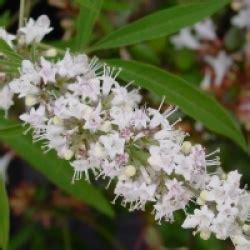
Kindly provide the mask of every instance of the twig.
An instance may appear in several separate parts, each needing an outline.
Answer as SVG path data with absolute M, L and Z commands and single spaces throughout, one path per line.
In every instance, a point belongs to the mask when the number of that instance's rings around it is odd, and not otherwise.
M 25 0 L 20 0 L 20 4 L 19 17 L 19 28 L 23 27 L 24 23 L 25 13 Z

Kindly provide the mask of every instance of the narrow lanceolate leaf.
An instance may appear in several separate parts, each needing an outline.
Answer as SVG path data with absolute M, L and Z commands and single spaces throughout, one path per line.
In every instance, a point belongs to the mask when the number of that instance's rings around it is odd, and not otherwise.
M 33 167 L 40 172 L 56 185 L 63 190 L 77 198 L 85 202 L 96 209 L 105 214 L 109 216 L 113 216 L 113 211 L 110 205 L 110 202 L 106 200 L 106 199 L 99 190 L 92 185 L 82 180 L 74 184 L 71 184 L 71 179 L 73 172 L 67 161 L 60 160 L 54 152 L 52 152 L 45 154 L 42 151 L 39 144 L 34 144 L 30 136 L 28 135 L 23 135 L 21 131 L 19 134 L 12 134 L 12 136 L 7 136 L 0 133 L 0 141 L 8 145 L 19 155 L 25 160 Z M 0 118 L 0 130 L 11 130 L 19 127 L 17 123 L 12 121 Z
M 79 15 L 77 19 L 77 27 L 75 41 L 74 49 L 77 51 L 78 50 L 84 49 L 85 47 L 88 43 L 91 37 L 92 31 L 96 20 L 98 16 L 102 6 L 103 0 L 93 0 L 89 1 L 83 0 L 76 0 L 78 1 L 76 2 L 80 4 L 80 11 Z
M 15 62 L 20 62 L 22 59 L 22 57 L 13 50 L 3 39 L 0 39 L 0 53 L 4 54 L 6 57 L 10 58 Z
M 18 71 L 21 64 L 22 58 L 22 57 L 15 52 L 3 39 L 0 39 L 0 70 L 11 75 L 15 75 Z
M 204 0 L 204 1 L 181 5 L 162 10 L 154 13 L 136 21 L 121 28 L 109 34 L 98 42 L 93 46 L 92 50 L 106 49 L 135 44 L 144 41 L 150 40 L 171 34 L 178 31 L 183 28 L 191 25 L 214 13 L 230 1 L 228 0 Z
M 16 136 L 18 133 L 18 135 L 23 132 L 23 126 L 22 128 L 21 124 L 16 124 L 18 125 L 12 125 L 4 128 L 0 128 L 0 136 L 7 137 L 12 136 Z
M 0 249 L 5 250 L 9 249 L 8 248 L 9 234 L 9 206 L 7 194 L 4 181 L 3 180 L 1 174 L 0 177 Z
M 150 65 L 134 61 L 127 61 L 116 59 L 106 61 L 110 64 L 110 65 L 123 68 L 120 77 L 127 81 L 134 81 L 134 83 L 159 95 L 166 97 L 167 102 L 179 106 L 183 112 L 201 122 L 209 129 L 233 140 L 246 150 L 246 146 L 244 138 L 237 124 L 231 116 L 215 99 L 199 90 L 199 89 L 188 83 L 184 80 L 176 76 L 158 68 Z

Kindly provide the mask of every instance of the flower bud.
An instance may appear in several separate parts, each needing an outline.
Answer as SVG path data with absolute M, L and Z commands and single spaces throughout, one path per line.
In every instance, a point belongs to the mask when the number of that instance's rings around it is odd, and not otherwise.
M 106 133 L 112 130 L 111 122 L 109 121 L 105 121 L 100 127 L 99 129 L 104 132 Z
M 244 224 L 242 227 L 243 230 L 245 234 L 250 235 L 250 225 Z
M 203 190 L 200 194 L 200 198 L 204 200 L 205 202 L 207 200 L 208 192 L 207 190 Z
M 52 119 L 53 123 L 56 125 L 62 125 L 63 123 L 62 119 L 57 116 L 54 116 Z
M 27 95 L 25 98 L 25 105 L 28 106 L 33 106 L 38 102 L 37 98 L 33 95 Z
M 235 11 L 239 11 L 243 6 L 242 2 L 238 0 L 234 0 L 231 4 L 231 8 Z
M 150 156 L 147 160 L 150 165 L 154 166 L 156 164 L 156 160 L 155 162 L 154 157 Z
M 210 238 L 211 234 L 211 232 L 209 231 L 201 231 L 200 234 L 201 239 L 206 240 L 208 240 Z
M 205 199 L 204 201 L 201 197 L 198 197 L 196 201 L 197 204 L 201 206 L 205 205 L 206 201 L 205 203 Z
M 54 57 L 58 55 L 56 54 L 58 54 L 56 49 L 54 48 L 52 48 L 45 51 L 45 56 L 48 57 Z
M 211 192 L 207 191 L 208 190 L 203 190 L 200 194 L 200 198 L 205 201 L 210 201 L 214 200 L 214 198 Z
M 190 154 L 192 148 L 192 144 L 188 141 L 184 141 L 186 142 L 183 142 L 181 149 L 182 152 L 186 155 Z
M 64 154 L 64 158 L 65 160 L 69 160 L 73 157 L 74 153 L 72 150 L 66 150 Z
M 127 167 L 126 165 L 125 171 L 125 175 L 129 177 L 133 177 L 136 173 L 136 168 L 132 165 L 128 165 Z

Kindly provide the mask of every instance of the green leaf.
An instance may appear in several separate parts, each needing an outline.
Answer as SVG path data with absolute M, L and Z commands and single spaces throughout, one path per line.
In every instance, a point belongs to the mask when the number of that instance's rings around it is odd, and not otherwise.
M 119 77 L 127 81 L 135 81 L 136 84 L 157 94 L 163 96 L 165 96 L 167 101 L 178 106 L 188 115 L 201 122 L 209 129 L 233 140 L 241 146 L 246 151 L 246 145 L 245 140 L 237 124 L 231 116 L 215 99 L 199 90 L 199 89 L 188 83 L 184 80 L 176 76 L 158 68 L 150 65 L 134 61 L 125 61 L 117 59 L 110 60 L 107 60 L 107 63 L 113 66 L 120 67 L 123 69 Z
M 23 132 L 23 126 L 22 128 L 21 124 L 16 124 L 18 125 L 12 125 L 7 127 L 1 128 L 0 129 L 0 136 L 7 137 L 12 136 L 16 136 L 18 133 L 18 135 Z
M 94 10 L 96 9 L 96 2 L 92 0 L 75 0 L 75 4 L 76 3 L 89 9 Z
M 147 16 L 123 27 L 109 34 L 105 37 L 95 44 L 91 50 L 96 50 L 112 48 L 134 44 L 144 41 L 150 40 L 168 35 L 173 33 L 187 26 L 191 25 L 212 14 L 229 2 L 229 0 L 205 0 L 202 2 L 197 2 L 189 4 L 180 5 L 162 10 Z
M 22 58 L 22 57 L 13 50 L 3 39 L 0 39 L 0 52 L 2 53 L 9 58 L 16 62 L 21 62 Z
M 1 174 L 0 176 L 0 249 L 6 250 L 8 249 L 9 233 L 9 207 L 7 194 L 4 181 L 3 180 Z
M 235 27 L 231 27 L 228 32 L 227 32 L 225 37 L 224 42 L 225 45 L 228 50 L 239 50 L 244 46 L 245 42 L 245 35 L 242 31 L 241 29 Z
M 75 41 L 74 49 L 77 51 L 78 50 L 84 49 L 85 47 L 88 43 L 91 37 L 91 34 L 96 20 L 98 16 L 102 6 L 103 0 L 93 0 L 89 1 L 83 0 L 79 0 L 76 2 L 80 4 L 80 11 L 79 15 L 77 19 L 77 27 Z
M 24 159 L 33 167 L 40 172 L 56 185 L 63 190 L 77 198 L 85 202 L 91 206 L 95 208 L 101 212 L 109 216 L 113 216 L 113 211 L 110 205 L 110 202 L 106 200 L 106 199 L 99 190 L 92 185 L 83 180 L 78 182 L 75 184 L 71 184 L 71 178 L 73 173 L 72 169 L 67 161 L 60 160 L 54 152 L 50 152 L 46 154 L 43 153 L 40 148 L 41 145 L 37 143 L 34 144 L 30 135 L 24 135 L 21 133 L 11 136 L 5 136 L 0 133 L 0 140 L 4 143 L 8 145 L 19 155 Z M 0 130 L 12 128 L 20 123 L 18 123 L 0 118 Z
M 129 7 L 129 3 L 125 1 L 109 0 L 105 0 L 104 3 L 103 8 L 107 10 L 118 11 L 124 11 L 128 10 L 130 6 Z
M 146 44 L 138 44 L 134 46 L 132 46 L 129 50 L 130 52 L 133 57 L 133 59 L 138 60 L 136 59 L 143 61 L 147 63 L 158 65 L 160 65 L 160 59 L 155 50 L 148 45 Z
M 5 12 L 1 14 L 0 19 L 0 26 L 3 27 L 7 26 L 10 21 L 10 11 L 8 10 L 6 11 Z M 0 1 L 0 6 L 1 4 L 1 0 Z
M 0 0 L 0 6 L 2 6 L 5 2 L 5 0 Z
M 33 236 L 33 231 L 34 233 L 35 227 L 32 225 L 27 224 L 29 225 L 24 225 L 10 240 L 9 249 L 11 250 L 15 250 L 22 249 L 23 245 L 27 243 Z
M 18 73 L 18 70 L 21 64 L 22 58 L 22 57 L 15 52 L 3 39 L 0 39 L 0 54 L 2 54 L 0 57 L 0 69 L 6 73 L 12 75 L 14 75 Z

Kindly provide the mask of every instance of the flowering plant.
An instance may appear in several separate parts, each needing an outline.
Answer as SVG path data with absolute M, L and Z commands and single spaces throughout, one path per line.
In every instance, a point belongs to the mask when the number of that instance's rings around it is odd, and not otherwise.
M 16 98 L 24 100 L 24 108 L 19 117 L 25 126 L 24 134 L 32 133 L 33 143 L 42 142 L 43 158 L 51 150 L 55 151 L 58 157 L 69 163 L 66 167 L 73 170 L 72 179 L 64 188 L 83 182 L 82 177 L 89 182 L 93 179 L 106 178 L 108 188 L 113 180 L 115 184 L 113 203 L 119 201 L 131 211 L 145 209 L 149 203 L 153 206 L 152 212 L 158 222 L 174 222 L 174 213 L 178 210 L 184 210 L 186 218 L 182 224 L 182 228 L 193 228 L 195 233 L 199 233 L 202 239 L 207 240 L 212 233 L 219 239 L 224 240 L 230 238 L 238 250 L 250 249 L 250 225 L 249 221 L 250 211 L 250 193 L 239 185 L 241 177 L 237 170 L 225 173 L 220 166 L 219 148 L 209 154 L 203 145 L 192 143 L 188 138 L 188 134 L 178 127 L 179 119 L 173 119 L 177 109 L 176 105 L 211 129 L 229 137 L 245 149 L 244 140 L 238 127 L 230 116 L 217 102 L 178 78 L 153 67 L 139 63 L 111 60 L 104 63 L 95 57 L 91 59 L 84 53 L 68 50 L 62 51 L 42 43 L 43 38 L 53 30 L 48 16 L 44 15 L 35 20 L 31 17 L 24 23 L 21 11 L 20 26 L 16 35 L 9 34 L 4 28 L 0 30 L 0 48 L 3 65 L 2 76 L 3 85 L 0 91 L 0 106 L 5 112 L 6 118 Z M 142 24 L 156 18 L 165 17 L 165 13 L 176 14 L 178 19 L 188 8 L 194 8 L 197 12 L 197 19 L 193 20 L 188 15 L 173 31 L 166 21 L 167 33 L 176 31 L 190 23 L 194 23 L 202 17 L 212 13 L 224 4 L 213 1 L 208 3 L 185 5 L 154 14 L 115 32 L 90 47 L 90 51 L 122 46 L 161 35 L 161 29 L 152 21 L 153 31 L 144 30 L 146 36 L 139 38 L 135 29 L 143 30 Z M 198 35 L 196 40 L 192 37 L 189 29 L 182 30 L 180 34 L 171 39 L 176 47 L 188 46 L 196 50 L 200 45 L 199 39 L 215 39 L 215 34 L 212 29 L 212 23 L 208 20 L 193 26 Z M 157 89 L 174 105 L 164 109 L 165 97 L 158 108 L 152 108 L 145 104 L 139 89 L 132 86 L 141 80 L 140 86 L 150 89 Z M 225 71 L 231 64 L 231 60 L 225 60 L 225 55 L 222 51 L 217 61 L 207 56 L 206 61 L 217 69 L 216 82 L 221 82 Z M 176 89 L 160 84 L 165 81 L 176 81 Z M 234 23 L 243 27 L 242 17 L 234 17 Z M 3 141 L 13 146 L 15 150 L 23 152 L 6 137 Z M 20 126 L 2 126 L 3 130 L 9 129 L 15 132 Z M 94 13 L 98 12 L 101 1 L 94 1 Z M 154 76 L 159 87 L 148 84 Z M 221 60 L 226 63 L 223 69 L 219 68 Z M 6 250 L 7 240 L 0 242 Z M 194 212 L 189 210 L 190 204 L 195 206 Z M 113 68 L 112 63 L 122 67 Z M 202 8 L 204 13 L 198 12 Z M 135 75 L 135 82 L 131 81 Z M 79 36 L 80 40 L 86 38 Z M 89 34 L 89 29 L 84 35 Z M 119 81 L 120 76 L 124 81 Z M 59 183 L 58 179 L 53 181 Z M 126 40 L 126 36 L 131 38 Z

